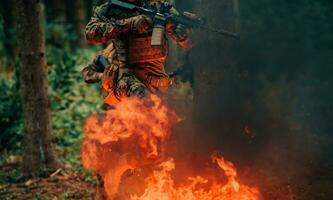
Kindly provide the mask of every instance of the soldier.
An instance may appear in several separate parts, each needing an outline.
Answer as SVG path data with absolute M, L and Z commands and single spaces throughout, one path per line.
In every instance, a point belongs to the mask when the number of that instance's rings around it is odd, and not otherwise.
M 178 24 L 168 24 L 166 30 L 167 30 L 164 36 L 165 40 L 161 46 L 152 46 L 151 43 L 153 22 L 150 18 L 137 12 L 125 13 L 114 8 L 108 9 L 108 3 L 105 3 L 95 9 L 93 16 L 87 25 L 85 31 L 87 40 L 91 43 L 103 43 L 110 42 L 109 46 L 101 54 L 107 58 L 109 65 L 104 72 L 100 70 L 97 63 L 90 65 L 83 70 L 83 76 L 87 82 L 95 82 L 102 81 L 102 87 L 104 91 L 104 102 L 110 105 L 114 104 L 124 96 L 131 96 L 144 97 L 149 92 L 157 93 L 166 91 L 173 81 L 168 75 L 165 70 L 165 63 L 168 51 L 167 40 L 167 35 L 178 43 L 182 47 L 186 48 L 191 46 L 189 39 L 189 30 L 183 26 Z M 161 1 L 153 0 L 128 0 L 126 1 L 144 7 L 159 6 Z M 176 10 L 172 9 L 173 14 L 178 14 Z
M 93 62 L 83 69 L 82 72 L 84 79 L 87 83 L 95 83 L 101 81 L 103 90 L 104 101 L 106 105 L 113 105 L 119 101 L 123 96 L 136 96 L 141 98 L 145 96 L 150 92 L 154 93 L 163 92 L 172 84 L 172 80 L 165 70 L 165 63 L 168 51 L 166 39 L 161 46 L 151 46 L 152 30 L 153 24 L 152 20 L 148 17 L 135 12 L 133 13 L 125 13 L 115 9 L 109 10 L 107 2 L 96 8 L 92 17 L 86 27 L 86 37 L 90 43 L 110 43 L 102 52 L 98 53 Z M 168 24 L 166 33 L 164 37 L 170 36 L 173 39 L 181 46 L 185 48 L 192 46 L 189 40 L 189 30 L 180 25 L 174 24 Z M 151 1 L 145 0 L 128 0 L 126 1 L 141 6 L 149 7 L 155 4 L 158 6 L 159 2 L 155 0 Z M 96 199 L 103 199 L 105 195 L 103 191 L 103 180 L 100 180 L 100 186 L 96 195 Z M 108 63 L 105 70 L 100 60 L 102 56 Z M 111 107 L 105 106 L 106 110 Z M 174 9 L 172 12 L 177 13 Z

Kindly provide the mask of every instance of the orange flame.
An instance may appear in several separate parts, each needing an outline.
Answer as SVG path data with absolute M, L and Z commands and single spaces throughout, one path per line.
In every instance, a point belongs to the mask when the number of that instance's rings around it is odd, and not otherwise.
M 187 186 L 183 187 L 175 188 L 173 179 L 170 172 L 175 169 L 175 165 L 173 160 L 171 159 L 165 162 L 160 165 L 160 170 L 154 171 L 152 176 L 151 176 L 146 179 L 147 187 L 143 195 L 139 197 L 135 195 L 131 197 L 131 200 L 257 200 L 261 199 L 260 193 L 256 188 L 252 188 L 247 186 L 241 185 L 236 181 L 236 171 L 232 163 L 225 161 L 223 158 L 213 157 L 213 161 L 216 161 L 218 165 L 224 172 L 228 179 L 227 184 L 223 185 L 218 183 L 214 183 L 208 190 L 203 189 L 203 187 L 199 187 L 199 185 L 208 185 L 209 181 L 201 176 L 193 177 L 188 178 L 191 183 Z
M 128 98 L 118 104 L 115 110 L 108 111 L 103 115 L 95 114 L 87 118 L 85 125 L 85 135 L 82 147 L 82 162 L 85 167 L 98 173 L 104 179 L 104 186 L 108 199 L 153 200 L 257 200 L 261 199 L 259 191 L 255 188 L 239 184 L 236 180 L 237 173 L 232 163 L 226 161 L 222 158 L 214 155 L 212 159 L 224 173 L 227 180 L 226 184 L 210 181 L 206 178 L 200 176 L 187 178 L 189 182 L 186 186 L 176 187 L 172 175 L 172 171 L 176 170 L 176 166 L 175 161 L 171 158 L 165 159 L 165 148 L 166 142 L 170 135 L 171 129 L 180 119 L 175 113 L 170 111 L 164 102 L 154 94 L 151 97 L 143 101 L 135 98 Z M 135 172 L 138 176 L 134 176 Z

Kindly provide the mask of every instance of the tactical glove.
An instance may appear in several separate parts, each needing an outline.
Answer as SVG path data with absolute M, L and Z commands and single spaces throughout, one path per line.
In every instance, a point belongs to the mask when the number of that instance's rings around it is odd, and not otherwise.
M 131 17 L 126 19 L 118 20 L 117 19 L 117 24 L 124 29 L 122 30 L 124 31 L 131 31 L 137 33 L 143 33 L 150 29 L 153 25 L 153 21 L 148 17 L 144 15 L 139 15 L 137 16 Z
M 183 41 L 187 39 L 188 38 L 190 34 L 190 30 L 183 25 L 182 24 L 178 24 L 175 28 L 174 32 L 179 40 L 179 41 Z
M 125 95 L 128 96 L 135 96 L 141 98 L 143 98 L 146 94 L 145 85 L 138 80 L 135 76 L 127 73 L 126 73 L 118 80 L 117 85 L 115 92 L 116 95 L 120 97 Z
M 105 17 L 106 17 L 108 9 L 108 3 L 105 3 L 101 5 L 96 7 L 94 10 L 94 17 L 100 18 Z
M 91 63 L 83 69 L 81 73 L 83 78 L 86 83 L 96 83 L 100 81 L 101 81 L 103 74 L 104 73 L 99 70 L 99 65 L 98 67 L 95 63 Z

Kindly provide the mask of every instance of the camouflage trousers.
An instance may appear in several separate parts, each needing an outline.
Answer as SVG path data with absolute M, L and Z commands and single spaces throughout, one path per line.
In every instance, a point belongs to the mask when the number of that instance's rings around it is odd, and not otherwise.
M 117 90 L 123 90 L 126 94 L 128 96 L 135 96 L 141 98 L 145 97 L 147 95 L 148 91 L 144 83 L 143 83 L 134 75 L 125 75 L 125 76 L 121 78 L 117 87 Z M 124 81 L 125 84 L 123 89 L 120 82 Z
M 149 92 L 144 83 L 141 82 L 138 78 L 131 74 L 125 74 L 118 81 L 117 80 L 114 88 L 106 90 L 106 87 L 103 87 L 103 90 L 104 104 L 113 106 L 114 105 L 121 101 L 122 98 L 131 97 L 136 96 L 134 97 L 143 98 L 148 95 L 148 91 Z

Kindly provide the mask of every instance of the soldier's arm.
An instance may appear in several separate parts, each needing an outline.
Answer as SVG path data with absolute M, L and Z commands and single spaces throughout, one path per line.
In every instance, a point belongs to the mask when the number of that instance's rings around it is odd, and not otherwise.
M 103 74 L 103 72 L 100 72 L 97 65 L 94 63 L 92 63 L 90 64 L 82 70 L 82 76 L 85 82 L 88 83 L 96 83 L 101 81 Z
M 189 48 L 193 46 L 193 44 L 190 39 L 189 32 L 190 31 L 185 29 L 187 28 L 183 27 L 176 27 L 182 25 L 176 25 L 170 24 L 168 25 L 167 26 L 167 31 L 170 38 L 177 42 L 178 45 L 183 48 Z
M 111 39 L 116 38 L 119 34 L 131 31 L 139 33 L 145 31 L 151 27 L 152 23 L 151 19 L 143 15 L 140 15 L 127 18 L 118 20 L 107 16 L 108 7 L 108 3 L 105 3 L 95 9 L 93 16 L 90 20 L 86 27 L 85 32 L 87 40 L 92 43 L 105 43 Z
M 106 14 L 108 7 L 108 3 L 105 3 L 95 8 L 94 12 L 92 17 L 86 26 L 85 30 L 85 34 L 88 41 L 92 43 L 104 43 L 106 42 L 117 35 L 119 31 L 116 26 L 114 22 L 112 22 L 112 19 L 107 19 Z
M 95 56 L 93 61 L 87 66 L 82 70 L 82 76 L 85 82 L 88 83 L 96 83 L 102 80 L 102 77 L 106 74 L 103 74 L 107 71 L 106 69 L 112 62 L 115 53 L 115 49 L 112 42 L 102 51 L 98 52 Z M 106 61 L 107 62 L 101 62 L 101 55 Z
M 190 29 L 179 24 L 167 24 L 167 28 L 166 29 L 168 34 L 171 38 L 171 39 L 175 40 L 180 47 L 185 48 L 189 48 L 193 45 L 190 39 Z M 171 14 L 179 15 L 179 12 L 174 8 L 173 8 L 170 10 Z

